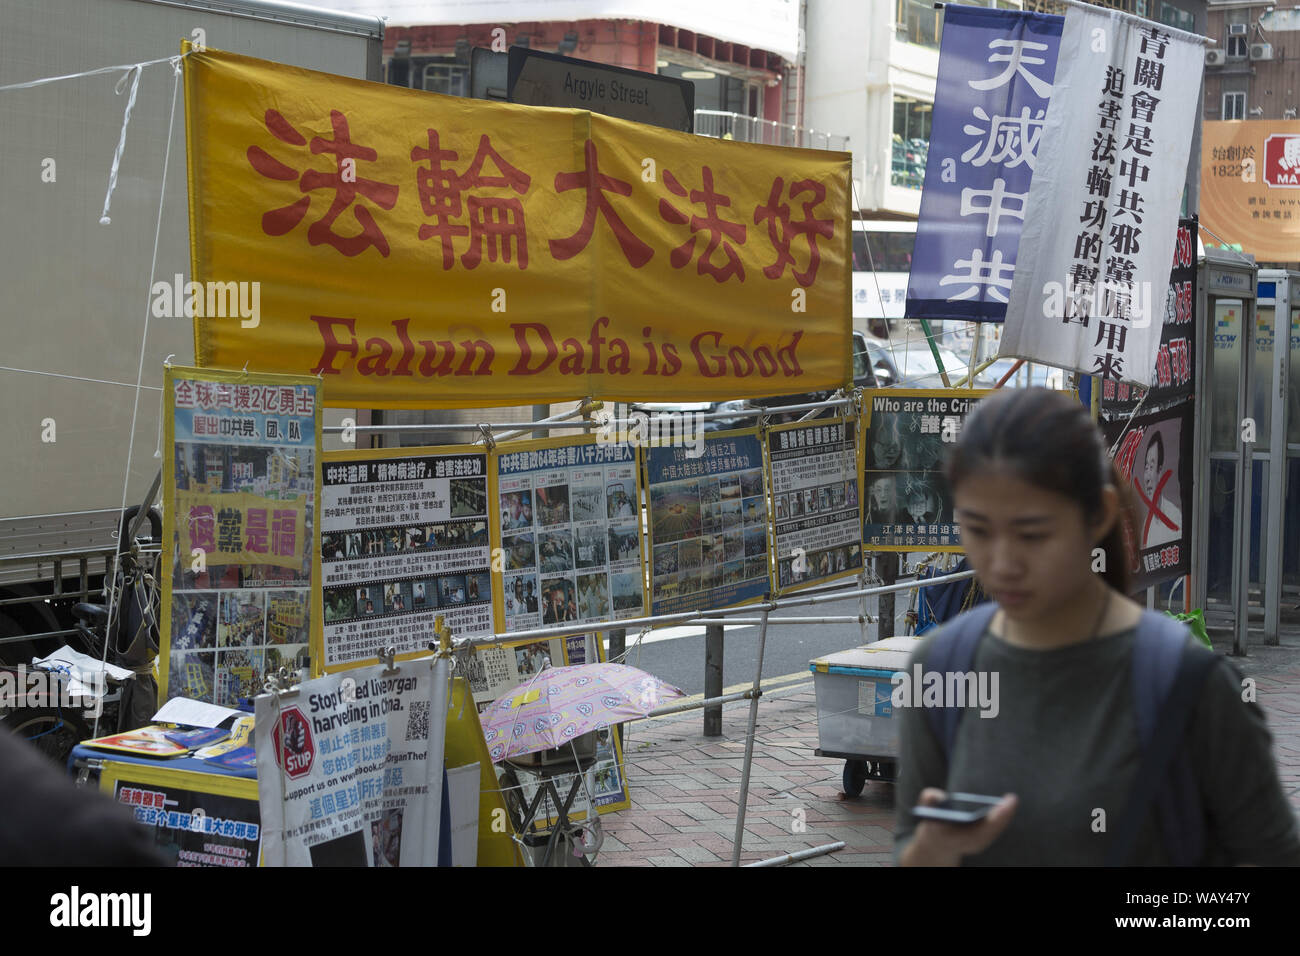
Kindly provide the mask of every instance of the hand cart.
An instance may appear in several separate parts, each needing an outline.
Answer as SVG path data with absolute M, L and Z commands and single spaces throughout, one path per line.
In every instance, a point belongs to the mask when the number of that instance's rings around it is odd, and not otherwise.
M 819 746 L 815 755 L 846 759 L 842 780 L 843 791 L 852 798 L 860 795 L 868 778 L 890 783 L 896 780 L 899 749 L 898 725 L 892 708 L 893 675 L 905 671 L 919 639 L 914 637 L 893 637 L 875 643 L 830 654 L 810 662 L 809 669 L 813 673 L 817 701 Z

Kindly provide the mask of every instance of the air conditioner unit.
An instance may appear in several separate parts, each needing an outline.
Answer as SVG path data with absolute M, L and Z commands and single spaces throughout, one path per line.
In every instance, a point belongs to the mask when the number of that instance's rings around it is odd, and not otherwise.
M 1221 66 L 1225 64 L 1226 60 L 1226 52 L 1222 49 L 1207 49 L 1205 52 L 1205 66 Z
M 1267 43 L 1254 43 L 1249 46 L 1249 59 L 1253 61 L 1268 61 L 1273 59 L 1273 48 L 1271 44 Z
M 1248 25 L 1244 23 L 1234 23 L 1229 25 L 1229 36 L 1243 36 L 1247 35 Z

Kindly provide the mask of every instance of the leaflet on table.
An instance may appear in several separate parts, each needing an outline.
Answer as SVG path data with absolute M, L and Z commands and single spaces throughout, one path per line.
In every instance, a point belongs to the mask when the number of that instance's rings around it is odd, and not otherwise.
M 267 866 L 419 866 L 436 864 L 438 821 L 430 819 L 428 754 L 432 697 L 432 671 L 428 660 L 400 665 L 395 675 L 381 666 L 364 667 L 302 683 L 294 697 L 260 696 L 256 702 L 257 726 L 264 729 L 256 735 L 258 780 Z M 441 788 L 442 768 L 436 768 L 435 785 Z
M 770 589 L 770 575 L 762 445 L 756 428 L 714 433 L 705 439 L 703 453 L 693 458 L 684 447 L 651 447 L 646 450 L 652 571 L 651 613 L 661 614 L 729 606 L 761 598 Z
M 189 748 L 184 745 L 168 739 L 168 734 L 173 733 L 175 729 L 161 726 L 150 726 L 85 741 L 85 745 L 98 749 L 117 751 L 143 757 L 169 758 L 183 756 L 189 752 Z
M 770 429 L 767 436 L 779 591 L 792 591 L 852 575 L 862 568 L 862 559 L 855 421 L 834 418 L 807 424 L 782 425 Z
M 321 383 L 315 378 L 167 367 L 165 376 L 164 537 L 171 562 L 163 576 L 159 667 L 160 701 L 179 696 L 227 706 L 259 693 L 264 672 L 309 666 L 320 621 L 313 621 L 313 587 L 317 561 Z
M 210 760 L 251 746 L 253 730 L 255 725 L 253 714 L 244 714 L 235 720 L 230 729 L 230 735 L 227 739 L 203 748 L 194 754 L 195 758 Z
M 489 568 L 491 558 L 487 512 L 487 454 L 471 446 L 366 450 L 327 453 L 323 468 L 322 519 L 322 561 L 324 592 L 324 669 L 329 672 L 377 659 L 377 652 L 393 646 L 406 657 L 427 654 L 436 616 L 441 614 L 456 637 L 493 633 Z
M 630 445 L 587 438 L 515 442 L 497 448 L 491 458 L 496 490 L 492 520 L 503 549 L 493 577 L 498 599 L 498 631 L 502 633 L 574 622 L 600 622 L 642 615 L 644 598 L 639 522 L 640 489 L 635 449 Z

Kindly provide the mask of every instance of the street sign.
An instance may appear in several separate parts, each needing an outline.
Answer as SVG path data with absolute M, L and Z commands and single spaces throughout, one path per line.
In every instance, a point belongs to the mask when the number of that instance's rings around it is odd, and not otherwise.
M 508 96 L 510 102 L 525 105 L 576 108 L 663 128 L 693 133 L 694 85 L 688 80 L 621 68 L 513 46 L 509 51 Z

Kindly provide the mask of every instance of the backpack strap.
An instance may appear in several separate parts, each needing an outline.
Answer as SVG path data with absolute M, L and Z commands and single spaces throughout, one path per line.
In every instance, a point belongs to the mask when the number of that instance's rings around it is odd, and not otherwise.
M 1187 728 L 1208 672 L 1219 662 L 1215 654 L 1189 646 L 1187 629 L 1180 621 L 1146 610 L 1139 623 L 1132 663 L 1132 685 L 1141 751 L 1141 763 L 1107 858 L 1107 866 L 1124 866 L 1130 861 L 1140 831 L 1156 802 L 1166 851 L 1172 865 L 1193 865 L 1201 861 L 1205 847 L 1205 825 L 1198 788 L 1185 743 Z
M 972 669 L 976 650 L 998 606 L 992 602 L 979 606 L 952 619 L 933 637 L 925 665 L 925 673 L 966 673 Z M 950 761 L 962 709 L 947 704 L 938 708 L 924 708 L 930 728 L 942 747 L 946 762 Z M 920 694 L 921 688 L 913 688 L 913 694 Z

